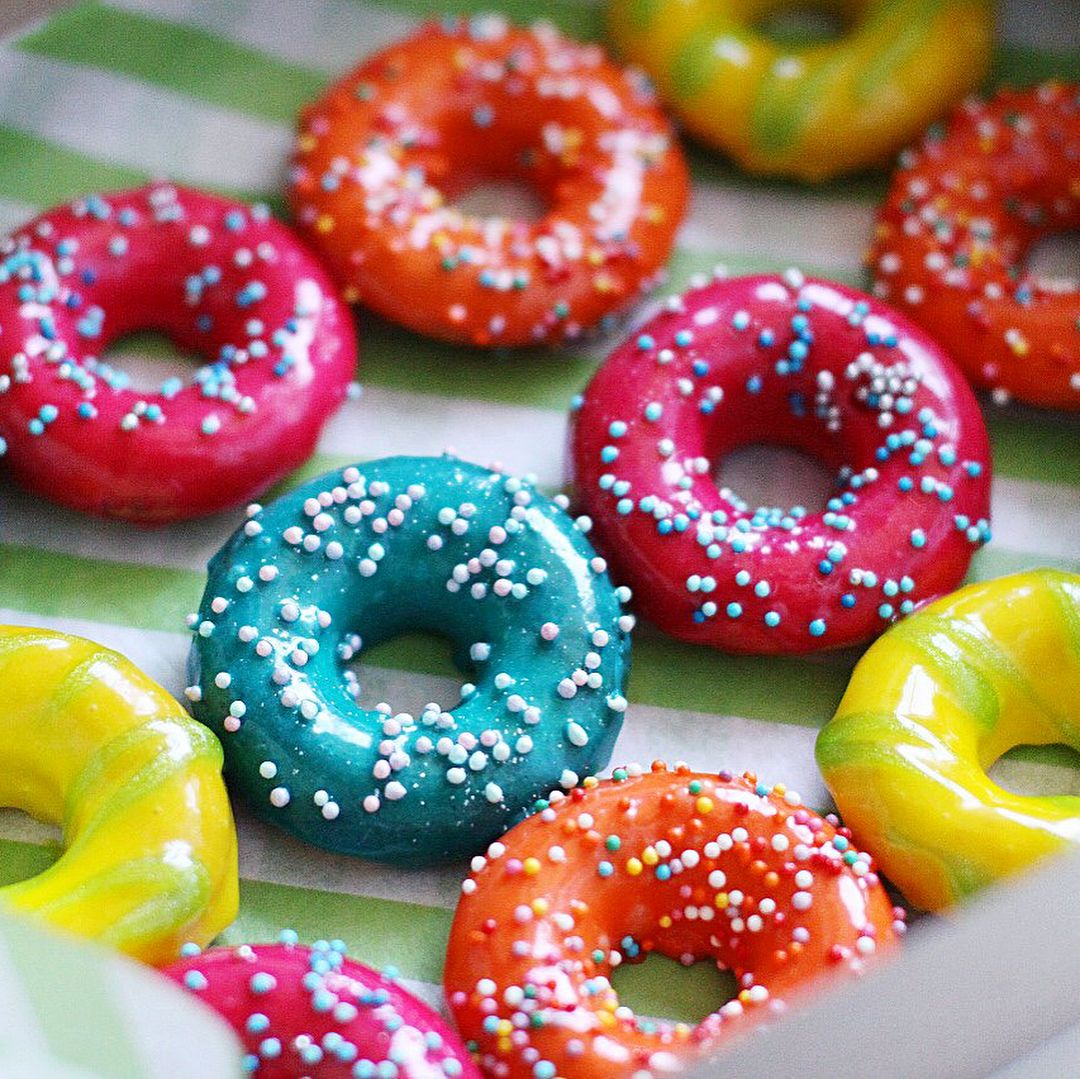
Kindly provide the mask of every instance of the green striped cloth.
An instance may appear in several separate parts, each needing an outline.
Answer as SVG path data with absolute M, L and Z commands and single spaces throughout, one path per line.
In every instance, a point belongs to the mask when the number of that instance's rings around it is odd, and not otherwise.
M 532 0 L 386 0 L 378 5 L 350 0 L 85 0 L 0 48 L 0 227 L 16 224 L 39 208 L 94 190 L 137 184 L 161 176 L 283 206 L 280 193 L 295 111 L 335 73 L 410 29 L 421 16 L 498 8 L 526 20 L 540 9 Z M 304 475 L 393 452 L 436 453 L 451 446 L 464 457 L 535 473 L 552 490 L 562 482 L 565 410 L 611 342 L 502 356 L 446 347 L 361 315 L 363 395 L 332 421 Z M 181 690 L 187 643 L 182 621 L 201 596 L 206 560 L 238 522 L 217 518 L 150 533 L 79 517 L 9 490 L 0 494 L 0 620 L 47 625 L 90 636 L 124 652 L 175 692 Z M 636 636 L 626 724 L 617 760 L 686 759 L 699 768 L 749 768 L 822 806 L 828 799 L 811 757 L 814 735 L 840 699 L 854 656 L 769 660 L 725 656 L 672 642 L 645 626 Z M 365 865 L 316 851 L 251 821 L 239 807 L 243 909 L 225 938 L 233 942 L 272 938 L 286 925 L 306 936 L 340 935 L 363 961 L 396 965 L 409 984 L 436 1002 L 447 930 L 464 867 L 418 872 Z M 669 269 L 674 288 L 721 262 L 732 272 L 779 270 L 790 266 L 862 284 L 861 258 L 885 177 L 861 177 L 813 189 L 749 179 L 704 150 L 693 149 L 694 204 Z M 1013 408 L 988 411 L 995 452 L 994 542 L 976 557 L 973 577 L 987 577 L 1042 563 L 1080 570 L 1080 419 Z M 365 655 L 365 685 L 373 700 L 387 699 L 401 709 L 452 695 L 459 679 L 442 644 L 403 637 Z M 653 1013 L 691 1017 L 720 985 L 707 970 L 659 983 L 641 968 L 618 975 L 628 1003 Z M 1080 79 L 1080 58 L 1041 51 L 1015 33 L 1023 4 L 1004 8 L 1009 38 L 999 52 L 992 79 L 1025 82 L 1054 73 Z M 1068 753 L 1051 748 L 1017 751 L 994 774 L 1026 789 L 1080 792 L 1080 775 Z M 0 881 L 24 876 L 53 857 L 53 836 L 18 813 L 0 814 Z M 578 37 L 600 37 L 601 8 L 591 0 L 546 0 L 544 14 Z M 159 341 L 130 342 L 120 353 L 130 370 L 158 371 L 176 359 Z M 751 482 L 763 459 L 741 456 L 724 475 L 736 486 Z

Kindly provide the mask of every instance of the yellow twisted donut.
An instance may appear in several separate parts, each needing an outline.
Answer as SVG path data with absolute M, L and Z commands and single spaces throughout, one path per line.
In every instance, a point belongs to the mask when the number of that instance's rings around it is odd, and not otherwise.
M 983 80 L 990 64 L 992 16 L 990 0 L 818 0 L 819 7 L 843 18 L 848 28 L 837 40 L 798 46 L 782 46 L 755 28 L 761 18 L 790 5 L 774 0 L 610 0 L 608 28 L 619 52 L 648 71 L 662 96 L 691 133 L 727 153 L 748 171 L 817 180 L 884 161 Z
M 238 900 L 236 834 L 221 774 L 222 751 L 213 733 L 187 716 L 173 698 L 121 656 L 90 641 L 45 630 L 0 626 L 0 805 L 13 806 L 62 828 L 65 851 L 57 862 L 38 876 L 0 889 L 0 902 L 78 935 L 93 938 L 152 964 L 174 960 L 183 942 L 206 943 L 235 918 Z
M 926 607 L 888 630 L 859 661 L 835 717 L 822 730 L 817 741 L 817 760 L 845 822 L 909 900 L 926 910 L 944 907 L 1056 850 L 1080 846 L 1080 796 L 1036 797 L 1013 794 L 991 781 L 985 770 L 1004 753 L 1017 745 L 1065 743 L 1080 751 L 1080 576 L 1041 569 L 969 586 Z

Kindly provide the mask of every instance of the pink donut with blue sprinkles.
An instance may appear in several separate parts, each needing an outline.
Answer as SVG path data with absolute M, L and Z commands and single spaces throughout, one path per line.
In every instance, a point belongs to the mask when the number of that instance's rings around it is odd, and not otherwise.
M 675 637 L 736 653 L 802 653 L 863 643 L 924 602 L 952 590 L 962 580 L 974 551 L 989 539 L 990 455 L 987 433 L 975 398 L 950 358 L 921 330 L 877 300 L 845 286 L 789 271 L 785 274 L 705 281 L 667 302 L 665 310 L 612 353 L 574 406 L 572 448 L 578 500 L 594 522 L 593 540 L 633 590 L 640 612 Z M 756 442 L 783 445 L 811 455 L 836 472 L 835 490 L 822 510 L 749 505 L 715 478 L 718 464 L 731 451 Z
M 8 475 L 32 493 L 81 511 L 151 525 L 217 512 L 247 503 L 310 456 L 323 424 L 345 397 L 356 366 L 355 333 L 350 314 L 312 253 L 263 206 L 246 206 L 211 194 L 161 183 L 139 189 L 85 197 L 48 211 L 0 241 L 0 455 Z M 117 339 L 138 330 L 158 331 L 204 362 L 185 377 L 172 376 L 145 390 L 107 359 L 105 350 Z

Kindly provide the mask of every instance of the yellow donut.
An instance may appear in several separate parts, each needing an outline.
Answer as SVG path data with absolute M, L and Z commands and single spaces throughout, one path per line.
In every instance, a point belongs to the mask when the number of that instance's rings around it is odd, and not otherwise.
M 989 0 L 818 0 L 818 7 L 843 19 L 847 30 L 837 40 L 784 47 L 755 28 L 761 18 L 792 5 L 772 0 L 611 0 L 608 12 L 609 31 L 619 52 L 648 71 L 663 97 L 690 132 L 732 156 L 746 170 L 814 181 L 885 161 L 984 79 L 989 66 L 992 40 L 992 12 Z
M 0 805 L 13 806 L 62 828 L 64 852 L 56 863 L 38 876 L 0 889 L 0 903 L 81 936 L 93 938 L 152 964 L 173 960 L 186 940 L 204 944 L 236 917 L 238 898 L 236 834 L 221 773 L 222 751 L 213 733 L 190 718 L 170 695 L 121 656 L 90 641 L 45 630 L 0 626 Z
M 911 902 L 926 909 L 940 909 L 1055 851 L 1080 847 L 1080 796 L 1036 797 L 1010 793 L 988 778 L 987 768 L 1016 745 L 1065 743 L 1080 751 L 1080 576 L 1044 569 L 971 585 L 898 622 L 868 650 L 857 666 L 835 717 L 822 729 L 817 742 L 817 761 L 842 815 L 859 843 L 873 852 L 884 872 Z

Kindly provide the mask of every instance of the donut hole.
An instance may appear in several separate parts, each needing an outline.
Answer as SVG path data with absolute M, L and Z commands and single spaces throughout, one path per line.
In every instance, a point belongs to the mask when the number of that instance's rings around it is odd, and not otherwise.
M 1056 291 L 1072 291 L 1080 289 L 1080 228 L 1047 235 L 1036 240 L 1027 251 L 1024 261 L 1024 271 L 1030 276 L 1038 280 L 1041 286 Z
M 989 776 L 997 785 L 1012 793 L 1024 796 L 1041 797 L 1065 795 L 1080 796 L 1080 750 L 1065 744 L 1055 743 L 1047 745 L 1019 745 L 1008 751 L 988 769 Z
M 854 21 L 850 9 L 852 5 L 822 0 L 815 2 L 798 2 L 775 2 L 756 6 L 765 8 L 752 21 L 753 28 L 760 35 L 781 46 L 797 48 L 829 43 L 838 40 L 850 31 Z
M 374 709 L 378 704 L 387 703 L 395 714 L 403 712 L 419 717 L 429 703 L 437 703 L 443 711 L 451 711 L 460 703 L 462 678 L 470 677 L 472 671 L 459 663 L 456 643 L 449 638 L 433 632 L 410 632 L 396 635 L 364 647 L 358 655 L 342 665 L 348 688 L 359 686 L 358 702 L 364 709 Z
M 186 384 L 190 379 L 192 369 L 206 364 L 205 358 L 179 347 L 165 332 L 142 331 L 120 336 L 105 348 L 101 357 L 114 370 L 126 377 L 125 388 L 138 393 L 157 394 L 170 379 L 179 378 Z
M 821 510 L 836 491 L 836 475 L 822 461 L 810 454 L 790 447 L 760 443 L 738 447 L 720 458 L 715 475 L 716 486 L 729 489 L 750 506 L 803 507 L 812 513 Z
M 0 810 L 0 862 L 0 887 L 30 879 L 49 868 L 61 854 L 61 834 L 59 828 L 43 822 L 19 809 L 4 808 Z
M 610 978 L 622 1004 L 628 1006 L 639 1016 L 697 1024 L 738 994 L 737 980 L 731 971 L 718 967 L 713 959 L 700 959 L 688 965 L 654 951 L 642 962 L 624 963 L 613 971 Z
M 532 223 L 540 220 L 547 211 L 547 205 L 535 187 L 521 180 L 511 177 L 492 176 L 478 180 L 459 193 L 454 200 L 454 206 L 465 215 L 478 218 L 504 217 Z

